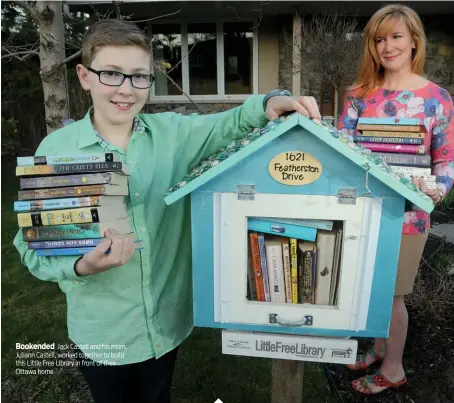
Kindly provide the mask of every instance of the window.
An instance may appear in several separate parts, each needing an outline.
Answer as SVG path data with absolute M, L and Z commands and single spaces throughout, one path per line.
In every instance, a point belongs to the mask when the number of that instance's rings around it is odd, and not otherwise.
M 167 25 L 159 25 L 153 26 L 152 48 L 154 64 L 169 75 L 174 80 L 178 86 L 182 87 L 181 42 L 181 33 L 179 24 L 171 24 Z M 178 88 L 171 83 L 163 73 L 156 69 L 154 71 L 155 76 L 154 91 L 156 96 L 179 95 Z
M 249 94 L 253 93 L 253 85 L 252 81 L 253 67 L 253 40 L 252 23 L 224 23 L 224 61 L 225 83 L 225 94 Z
M 152 51 L 155 79 L 155 83 L 151 90 L 151 100 L 156 101 L 168 101 L 183 102 L 187 100 L 178 87 L 195 99 L 208 101 L 223 100 L 241 100 L 253 93 L 257 93 L 258 71 L 258 44 L 256 32 L 253 26 L 253 22 L 229 22 L 190 22 L 178 24 L 165 24 L 157 23 L 150 26 L 152 41 Z M 159 70 L 167 73 L 171 80 L 163 74 Z

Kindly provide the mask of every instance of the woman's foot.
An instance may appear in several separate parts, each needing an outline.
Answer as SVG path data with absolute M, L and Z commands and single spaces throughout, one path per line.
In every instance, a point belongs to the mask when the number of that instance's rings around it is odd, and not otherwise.
M 352 381 L 352 387 L 357 391 L 363 394 L 370 395 L 381 393 L 385 390 L 392 388 L 397 388 L 403 385 L 408 381 L 404 374 L 403 377 L 398 377 L 394 380 L 386 377 L 378 370 L 374 375 L 368 375 Z
M 375 350 L 373 346 L 369 348 L 367 352 L 362 354 L 358 356 L 356 361 L 355 364 L 347 364 L 347 367 L 352 370 L 356 371 L 361 370 L 365 370 L 376 362 L 378 361 L 382 361 L 383 357 L 378 354 Z

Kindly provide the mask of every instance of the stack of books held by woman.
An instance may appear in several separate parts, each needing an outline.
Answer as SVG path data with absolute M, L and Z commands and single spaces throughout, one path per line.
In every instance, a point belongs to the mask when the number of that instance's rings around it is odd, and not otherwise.
M 20 189 L 18 193 L 18 201 L 14 201 L 14 210 L 17 214 L 18 224 L 30 249 L 36 250 L 38 256 L 82 255 L 94 249 L 103 240 L 105 231 L 110 228 L 133 239 L 138 250 L 142 247 L 142 243 L 135 239 L 128 217 L 125 198 L 128 194 L 128 181 L 129 167 L 120 161 L 119 154 L 112 152 L 107 153 L 71 155 L 17 157 L 16 176 L 20 178 Z
M 377 154 L 389 165 L 396 171 L 409 178 L 416 177 L 424 179 L 425 185 L 429 188 L 435 188 L 436 184 L 436 177 L 432 175 L 431 168 L 431 157 L 429 151 L 425 145 L 425 137 L 427 133 L 424 124 L 420 119 L 414 118 L 359 118 L 357 126 L 357 132 L 354 138 L 355 142 Z

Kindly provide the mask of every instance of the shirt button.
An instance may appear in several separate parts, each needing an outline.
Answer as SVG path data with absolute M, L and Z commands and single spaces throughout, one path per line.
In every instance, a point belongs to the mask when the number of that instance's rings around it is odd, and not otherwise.
M 137 191 L 135 194 L 135 197 L 139 197 L 140 195 Z
M 161 347 L 161 344 L 157 344 L 156 347 L 159 348 Z
M 145 232 L 145 228 L 141 228 L 140 230 L 141 232 Z

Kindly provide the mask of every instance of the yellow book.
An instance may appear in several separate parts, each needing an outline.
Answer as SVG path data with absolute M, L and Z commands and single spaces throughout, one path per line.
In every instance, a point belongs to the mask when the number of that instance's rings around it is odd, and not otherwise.
M 66 224 L 76 224 L 93 223 L 105 221 L 116 220 L 128 217 L 125 205 L 118 206 L 91 207 L 59 210 L 54 210 L 38 212 L 18 213 L 17 216 L 19 227 L 48 226 Z
M 291 273 L 292 295 L 292 303 L 297 305 L 298 301 L 298 278 L 297 255 L 297 239 L 291 237 L 290 241 L 290 245 L 291 267 Z

